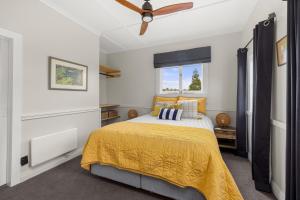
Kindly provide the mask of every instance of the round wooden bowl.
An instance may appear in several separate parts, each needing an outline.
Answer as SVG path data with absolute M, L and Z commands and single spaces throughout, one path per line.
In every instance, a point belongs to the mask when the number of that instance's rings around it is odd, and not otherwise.
M 130 109 L 128 112 L 128 118 L 131 119 L 138 117 L 138 112 L 134 109 Z
M 231 121 L 231 119 L 229 115 L 225 113 L 219 113 L 216 117 L 216 124 L 220 127 L 228 127 L 230 125 Z

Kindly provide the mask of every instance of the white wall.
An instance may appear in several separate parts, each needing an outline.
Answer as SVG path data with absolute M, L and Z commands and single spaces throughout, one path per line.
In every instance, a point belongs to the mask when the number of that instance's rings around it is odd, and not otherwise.
M 272 168 L 272 185 L 273 191 L 276 196 L 279 200 L 283 200 L 285 191 L 285 172 L 286 128 L 285 130 L 286 122 L 286 66 L 278 67 L 275 59 L 274 58 L 273 75 L 272 104 L 272 116 L 271 143 L 272 148 L 271 152 Z M 253 29 L 258 22 L 266 19 L 269 13 L 275 12 L 277 14 L 276 23 L 276 41 L 277 41 L 287 34 L 287 3 L 281 0 L 259 0 L 255 10 L 248 22 L 243 33 L 242 47 L 246 44 L 253 35 Z M 252 58 L 253 52 L 252 50 L 253 46 L 249 46 L 248 60 Z M 276 55 L 275 48 L 274 50 L 274 55 Z M 251 114 L 249 117 L 251 118 Z
M 102 75 L 99 75 L 100 79 L 99 84 L 101 85 L 99 86 L 100 92 L 99 102 L 100 104 L 104 104 L 108 103 L 107 98 L 107 80 L 106 76 Z M 107 62 L 107 54 L 103 52 L 100 52 L 100 63 L 101 65 L 105 65 L 109 64 Z M 101 48 L 101 43 L 100 46 Z
M 177 43 L 142 49 L 112 54 L 108 54 L 108 64 L 121 70 L 121 78 L 109 79 L 107 86 L 108 102 L 122 105 L 121 108 L 126 109 L 133 107 L 138 108 L 143 112 L 151 107 L 152 99 L 156 92 L 155 82 L 156 82 L 155 70 L 153 64 L 153 54 L 158 53 L 166 52 L 206 46 L 212 46 L 212 61 L 208 67 L 208 105 L 207 103 L 208 114 L 214 118 L 215 114 L 222 111 L 227 111 L 233 118 L 233 124 L 235 124 L 236 96 L 237 72 L 237 60 L 236 58 L 237 50 L 240 46 L 241 38 L 241 33 L 235 33 L 226 35 Z
M 31 138 L 71 128 L 78 128 L 79 132 L 79 148 L 68 155 L 72 157 L 79 154 L 80 150 L 88 136 L 89 132 L 97 127 L 99 123 L 99 111 L 97 110 L 99 102 L 99 80 L 98 75 L 99 53 L 99 37 L 87 31 L 75 23 L 69 20 L 43 4 L 38 0 L 29 0 L 25 1 L 11 0 L 2 0 L 0 10 L 0 27 L 23 35 L 24 45 L 23 96 L 22 148 L 22 156 L 29 155 L 30 143 Z M 84 92 L 48 90 L 48 56 L 52 56 L 83 64 L 88 66 L 88 91 Z M 67 157 L 61 157 L 34 168 L 28 166 L 22 167 L 22 180 L 28 178 L 68 159 Z M 37 117 L 41 119 L 34 119 Z

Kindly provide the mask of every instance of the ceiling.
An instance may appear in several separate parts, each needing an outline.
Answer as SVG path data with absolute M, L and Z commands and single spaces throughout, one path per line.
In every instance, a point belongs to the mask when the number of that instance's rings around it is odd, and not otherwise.
M 258 0 L 152 0 L 150 1 L 155 9 L 172 4 L 193 1 L 194 3 L 194 8 L 190 10 L 178 12 L 179 13 L 157 17 L 149 25 L 148 31 L 143 36 L 139 36 L 139 32 L 141 23 L 141 16 L 138 14 L 122 6 L 113 0 L 40 0 L 44 3 L 87 29 L 100 36 L 101 51 L 107 53 L 111 53 L 141 48 L 175 42 L 229 33 L 237 32 L 241 31 L 244 27 L 255 7 Z M 141 7 L 143 0 L 128 0 Z

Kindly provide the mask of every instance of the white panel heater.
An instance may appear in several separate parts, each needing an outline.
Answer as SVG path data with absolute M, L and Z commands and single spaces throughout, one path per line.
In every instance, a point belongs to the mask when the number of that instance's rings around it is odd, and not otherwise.
M 76 149 L 78 144 L 77 141 L 78 136 L 77 135 L 77 128 L 73 128 L 75 129 L 71 129 L 60 132 L 55 133 L 31 139 L 31 166 L 35 166 L 42 163 L 52 159 Z

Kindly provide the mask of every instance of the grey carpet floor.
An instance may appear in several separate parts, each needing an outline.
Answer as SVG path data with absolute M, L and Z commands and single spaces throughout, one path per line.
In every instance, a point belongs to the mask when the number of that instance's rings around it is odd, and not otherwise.
M 80 159 L 79 157 L 46 172 L 12 188 L 6 187 L 0 187 L 0 200 L 162 200 L 166 198 L 121 184 L 94 176 L 83 170 L 79 167 Z M 223 153 L 224 159 L 235 179 L 245 200 L 270 200 L 275 199 L 272 195 L 259 192 L 255 190 L 251 175 L 251 168 L 249 162 L 245 159 L 233 155 L 229 153 Z

